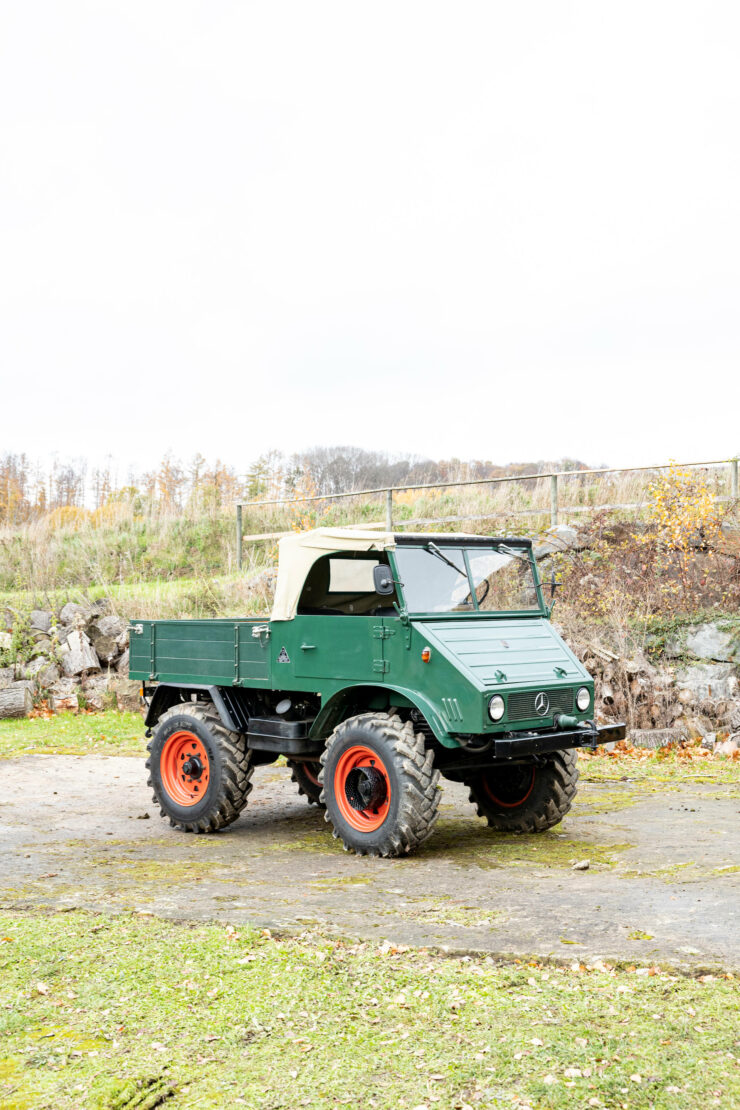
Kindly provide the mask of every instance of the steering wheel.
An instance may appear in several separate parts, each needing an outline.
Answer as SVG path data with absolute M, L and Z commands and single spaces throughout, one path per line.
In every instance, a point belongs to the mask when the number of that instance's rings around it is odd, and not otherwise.
M 491 583 L 490 578 L 486 578 L 480 585 L 485 586 L 485 591 L 482 596 L 478 596 L 476 588 L 476 596 L 479 607 L 482 602 L 486 599 L 490 591 Z

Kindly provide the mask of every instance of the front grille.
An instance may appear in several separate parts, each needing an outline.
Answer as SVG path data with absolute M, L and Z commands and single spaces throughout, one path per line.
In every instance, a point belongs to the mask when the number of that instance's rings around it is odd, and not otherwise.
M 555 713 L 572 713 L 574 702 L 574 689 L 555 688 L 522 692 L 509 695 L 507 717 L 509 721 L 517 721 L 533 719 L 545 719 L 552 718 Z M 538 713 L 534 704 L 541 693 L 545 694 L 549 702 L 549 707 L 545 713 Z

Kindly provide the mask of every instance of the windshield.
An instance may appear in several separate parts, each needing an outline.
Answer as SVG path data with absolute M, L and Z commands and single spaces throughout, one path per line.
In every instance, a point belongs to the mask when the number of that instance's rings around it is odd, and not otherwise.
M 482 611 L 508 612 L 539 611 L 540 605 L 530 560 L 525 549 L 512 553 L 494 548 L 454 546 L 437 547 L 433 544 L 420 547 L 398 546 L 394 552 L 407 609 L 418 613 Z

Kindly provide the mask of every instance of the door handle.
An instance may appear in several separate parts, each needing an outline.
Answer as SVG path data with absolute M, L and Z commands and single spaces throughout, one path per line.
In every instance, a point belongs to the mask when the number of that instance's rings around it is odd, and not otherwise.
M 315 644 L 304 643 L 300 645 L 302 651 L 315 650 L 316 646 Z

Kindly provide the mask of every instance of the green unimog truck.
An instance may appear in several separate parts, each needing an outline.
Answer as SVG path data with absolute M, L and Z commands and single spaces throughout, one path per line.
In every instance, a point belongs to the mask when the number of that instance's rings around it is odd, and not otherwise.
M 478 811 L 494 829 L 530 833 L 544 831 L 559 822 L 571 806 L 577 785 L 576 749 L 624 737 L 625 726 L 595 727 L 593 680 L 553 628 L 529 539 L 441 534 L 398 534 L 323 528 L 281 539 L 275 599 L 270 619 L 228 619 L 131 622 L 130 677 L 141 679 L 147 704 L 148 768 L 155 801 L 172 825 L 191 832 L 215 832 L 236 820 L 248 801 L 254 767 L 285 756 L 300 791 L 320 807 L 345 847 L 360 854 L 396 856 L 410 852 L 430 835 L 438 813 L 440 776 L 467 784 Z

